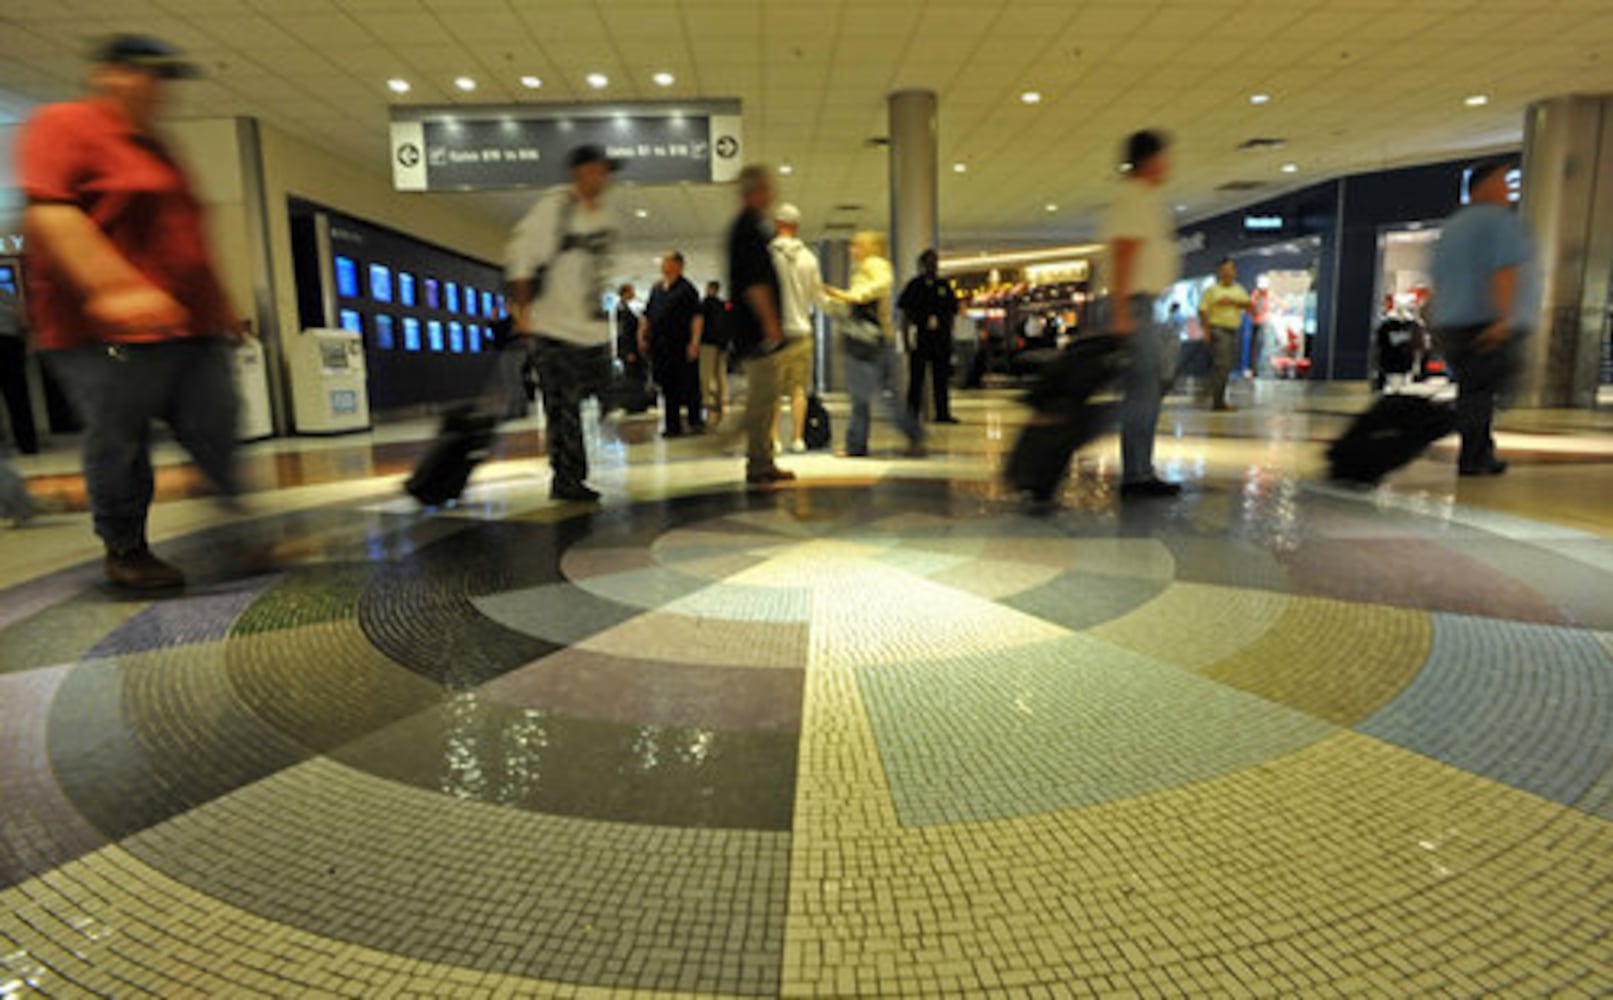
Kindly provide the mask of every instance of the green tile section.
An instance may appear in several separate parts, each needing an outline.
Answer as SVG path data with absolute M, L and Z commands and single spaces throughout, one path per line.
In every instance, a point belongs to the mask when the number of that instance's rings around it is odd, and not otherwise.
M 1012 657 L 989 654 L 941 662 L 861 668 L 858 676 L 897 810 L 905 826 L 1005 818 L 1142 796 L 1267 762 L 1335 733 L 1332 725 L 1083 635 L 1065 639 L 1014 650 Z
M 232 635 L 249 635 L 352 618 L 356 615 L 361 592 L 376 570 L 368 564 L 318 566 L 299 570 L 266 593 L 240 616 L 232 630 Z
M 106 636 L 149 606 L 146 601 L 120 601 L 95 593 L 87 593 L 52 607 L 0 630 L 0 673 L 9 673 L 77 662 Z

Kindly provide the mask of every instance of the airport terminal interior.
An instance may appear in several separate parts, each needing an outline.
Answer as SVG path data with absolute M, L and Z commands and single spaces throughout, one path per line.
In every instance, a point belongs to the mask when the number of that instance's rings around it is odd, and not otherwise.
M 136 593 L 105 578 L 80 416 L 39 350 L 9 354 L 27 399 L 0 419 L 0 465 L 16 470 L 36 508 L 0 522 L 0 997 L 1607 997 L 1613 990 L 1613 14 L 1605 0 L 1378 3 L 1373 0 L 863 0 L 58 0 L 0 12 L 0 290 L 25 309 L 38 267 L 17 140 L 43 105 L 78 99 L 97 37 L 133 31 L 174 45 L 202 76 L 174 82 L 159 132 L 190 171 L 223 287 L 254 331 L 235 352 L 241 496 L 221 503 L 198 462 L 158 424 L 150 548 L 185 572 L 183 588 Z M 597 318 L 602 345 L 660 281 L 663 253 L 681 250 L 692 283 L 730 282 L 724 232 L 740 209 L 740 166 L 767 163 L 831 286 L 851 283 L 853 233 L 889 233 L 898 293 L 930 246 L 958 297 L 947 423 L 921 391 L 924 449 L 913 449 L 885 408 L 907 405 L 906 355 L 875 409 L 867 456 L 849 447 L 847 317 L 824 304 L 808 335 L 831 440 L 797 450 L 787 401 L 774 416 L 784 482 L 746 482 L 751 363 L 737 364 L 704 433 L 665 434 L 666 405 L 582 407 L 594 503 L 555 498 L 544 385 L 525 386 L 458 500 L 428 507 L 404 491 L 457 406 L 502 406 L 505 239 L 547 185 L 562 184 L 579 135 L 621 161 L 606 199 L 619 226 Z M 1025 394 L 1083 337 L 1105 331 L 1104 221 L 1125 136 L 1147 126 L 1169 134 L 1177 281 L 1154 304 L 1173 349 L 1156 436 L 1156 472 L 1178 495 L 1128 496 L 1113 426 L 1080 448 L 1048 503 L 1031 502 L 1004 471 L 1035 413 Z M 1447 434 L 1375 485 L 1339 481 L 1328 447 L 1386 395 L 1446 408 L 1462 390 L 1436 336 L 1394 364 L 1393 331 L 1428 324 L 1435 245 L 1496 161 L 1532 241 L 1540 304 L 1494 428 L 1505 475 L 1459 474 L 1459 438 Z M 1231 360 L 1230 408 L 1211 407 L 1212 349 L 1197 308 L 1226 260 L 1253 293 Z

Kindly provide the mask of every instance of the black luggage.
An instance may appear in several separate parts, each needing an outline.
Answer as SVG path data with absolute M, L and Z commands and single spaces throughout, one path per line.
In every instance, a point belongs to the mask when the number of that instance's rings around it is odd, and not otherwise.
M 819 450 L 828 446 L 832 438 L 830 416 L 820 397 L 815 394 L 808 397 L 803 440 L 809 450 Z
M 476 412 L 473 407 L 463 406 L 446 412 L 438 438 L 429 449 L 405 484 L 406 491 L 424 506 L 440 506 L 456 499 L 462 494 L 473 470 L 486 456 L 493 442 L 497 421 L 494 417 Z
M 1418 457 L 1435 441 L 1453 432 L 1457 428 L 1454 407 L 1421 396 L 1407 395 L 1388 395 L 1379 399 L 1375 405 L 1355 419 L 1345 434 L 1331 445 L 1327 454 L 1330 465 L 1330 478 L 1341 482 L 1365 486 L 1375 485 L 1387 475 Z
M 1092 397 L 1116 380 L 1124 363 L 1124 339 L 1110 334 L 1079 339 L 1046 364 L 1023 399 L 1037 412 L 1021 432 L 1009 456 L 1004 472 L 1009 485 L 1043 502 L 1052 498 L 1076 450 L 1112 429 L 1118 413 L 1114 404 L 1093 404 Z

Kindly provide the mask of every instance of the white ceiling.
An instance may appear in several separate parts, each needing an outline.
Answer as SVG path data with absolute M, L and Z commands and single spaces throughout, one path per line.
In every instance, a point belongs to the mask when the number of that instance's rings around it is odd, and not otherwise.
M 751 157 L 795 166 L 784 187 L 815 230 L 843 203 L 866 207 L 834 218 L 878 225 L 887 211 L 885 152 L 864 142 L 885 132 L 884 98 L 898 88 L 931 87 L 941 95 L 942 225 L 946 245 L 971 248 L 1080 238 L 1106 199 L 1119 137 L 1142 125 L 1167 128 L 1179 139 L 1173 197 L 1195 216 L 1231 200 L 1214 189 L 1237 179 L 1290 187 L 1337 173 L 1516 144 L 1528 102 L 1561 93 L 1613 91 L 1613 2 L 1603 0 L 852 0 L 87 0 L 7 3 L 0 14 L 0 90 L 38 101 L 74 94 L 87 38 L 121 29 L 157 34 L 186 48 L 209 67 L 210 79 L 180 87 L 179 115 L 257 115 L 386 173 L 388 77 L 411 81 L 410 103 L 445 103 L 739 97 Z M 709 238 L 732 208 L 730 191 L 698 187 L 627 190 L 619 197 L 635 243 Z M 453 195 L 472 210 L 509 220 L 530 195 Z M 1276 152 L 1240 153 L 1233 147 L 1252 136 L 1284 136 L 1288 147 Z M 607 91 L 590 91 L 582 80 L 592 70 L 611 77 Z M 471 75 L 481 86 L 466 96 L 451 85 L 457 75 Z M 674 87 L 657 88 L 650 76 L 663 69 L 677 75 Z M 542 77 L 543 89 L 528 92 L 517 82 L 524 73 Z M 1475 92 L 1490 95 L 1488 106 L 1469 109 L 1462 99 Z M 1029 88 L 1045 95 L 1035 107 L 1017 100 Z M 1255 108 L 1247 97 L 1269 91 L 1272 103 Z

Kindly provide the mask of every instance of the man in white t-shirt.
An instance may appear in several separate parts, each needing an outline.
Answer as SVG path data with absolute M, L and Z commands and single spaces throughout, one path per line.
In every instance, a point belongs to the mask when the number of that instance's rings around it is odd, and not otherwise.
M 506 270 L 514 331 L 519 337 L 532 337 L 547 421 L 550 462 L 554 473 L 550 496 L 564 501 L 595 502 L 600 495 L 586 485 L 588 467 L 579 409 L 584 398 L 602 395 L 609 383 L 611 326 L 603 307 L 606 275 L 610 267 L 610 248 L 617 228 L 615 218 L 602 198 L 618 165 L 598 146 L 582 145 L 568 156 L 573 183 L 545 193 L 514 229 L 506 251 Z
M 1201 296 L 1199 312 L 1201 327 L 1208 331 L 1213 364 L 1210 392 L 1213 408 L 1217 411 L 1231 411 L 1235 409 L 1228 403 L 1227 390 L 1231 369 L 1236 359 L 1241 341 L 1243 317 L 1252 312 L 1253 302 L 1248 291 L 1238 284 L 1236 263 L 1229 258 L 1221 260 L 1218 269 L 1217 282 L 1209 287 Z
M 784 336 L 784 345 L 776 354 L 780 391 L 791 400 L 792 436 L 791 451 L 799 453 L 807 451 L 803 438 L 806 421 L 807 398 L 811 388 L 813 360 L 813 314 L 822 301 L 822 283 L 820 265 L 816 256 L 799 237 L 801 213 L 794 204 L 784 203 L 774 212 L 775 236 L 769 245 L 780 284 L 781 306 L 780 323 Z
M 1128 338 L 1130 359 L 1124 379 L 1124 400 L 1121 406 L 1122 498 L 1176 496 L 1181 486 L 1158 479 L 1153 464 L 1154 439 L 1161 408 L 1164 340 L 1170 331 L 1155 319 L 1155 303 L 1179 278 L 1179 258 L 1173 234 L 1173 216 L 1162 191 L 1169 169 L 1166 138 L 1156 131 L 1141 131 L 1128 138 L 1125 151 L 1125 178 L 1105 220 L 1102 237 L 1107 245 L 1105 268 L 1109 291 L 1110 333 Z

